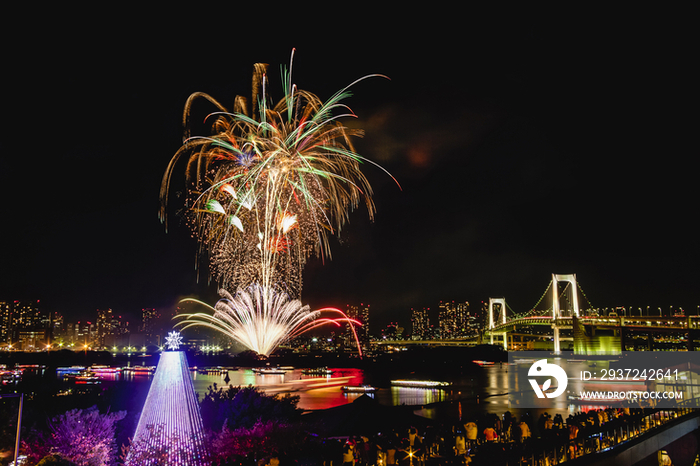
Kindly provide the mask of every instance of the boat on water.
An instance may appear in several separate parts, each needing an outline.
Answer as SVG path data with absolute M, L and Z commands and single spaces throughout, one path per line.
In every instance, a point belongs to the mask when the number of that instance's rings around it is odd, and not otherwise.
M 287 371 L 283 369 L 279 368 L 254 368 L 251 370 L 255 373 L 263 375 L 270 375 L 285 374 Z
M 151 375 L 156 371 L 156 366 L 130 366 L 122 368 L 125 373 L 135 375 Z
M 57 367 L 56 372 L 58 373 L 56 374 L 74 373 L 78 373 L 87 369 L 86 368 L 85 366 L 65 366 L 63 367 Z
M 402 379 L 398 380 L 392 380 L 390 385 L 402 387 L 421 388 L 440 388 L 449 386 L 452 384 L 449 382 L 440 381 L 422 380 L 409 380 Z
M 343 392 L 350 393 L 371 393 L 375 392 L 378 388 L 368 385 L 361 385 L 359 386 L 342 386 L 341 389 Z
M 97 384 L 101 383 L 99 376 L 94 372 L 90 370 L 85 370 L 78 374 L 73 377 L 76 384 Z
M 332 370 L 327 368 L 328 367 L 323 367 L 319 368 L 314 368 L 302 369 L 301 373 L 305 375 L 324 375 L 324 376 L 332 374 L 333 372 Z
M 100 382 L 99 375 L 91 370 L 78 366 L 71 367 L 63 367 L 57 369 L 57 375 L 64 380 L 76 383 L 77 384 L 99 384 Z
M 118 367 L 114 367 L 103 365 L 94 365 L 90 367 L 91 371 L 99 375 L 100 374 L 116 374 L 121 373 L 122 369 L 122 368 Z
M 205 375 L 223 375 L 228 373 L 231 369 L 218 366 L 219 367 L 207 367 L 193 368 L 197 373 Z
M 3 385 L 12 383 L 21 379 L 21 371 L 16 369 L 14 370 L 9 370 L 5 367 L 0 369 L 0 381 Z
M 84 366 L 72 366 L 68 367 L 59 367 L 55 370 L 58 377 L 64 380 L 75 381 L 76 377 L 88 369 Z

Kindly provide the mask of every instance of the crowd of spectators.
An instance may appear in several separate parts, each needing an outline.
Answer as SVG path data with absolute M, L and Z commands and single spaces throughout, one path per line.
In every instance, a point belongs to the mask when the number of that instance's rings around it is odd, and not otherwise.
M 284 455 L 274 456 L 251 464 L 257 466 L 275 466 L 289 464 L 316 464 L 326 466 L 420 466 L 441 465 L 520 464 L 524 461 L 529 464 L 528 458 L 547 458 L 548 464 L 554 464 L 605 448 L 643 432 L 664 420 L 669 420 L 678 415 L 674 412 L 660 412 L 649 409 L 635 409 L 609 408 L 571 414 L 565 419 L 559 414 L 552 416 L 545 412 L 536 419 L 528 412 L 518 417 L 506 411 L 503 415 L 487 414 L 451 424 L 425 428 L 422 432 L 414 427 L 377 434 L 371 437 L 360 436 L 320 439 L 313 453 L 304 458 L 285 459 Z

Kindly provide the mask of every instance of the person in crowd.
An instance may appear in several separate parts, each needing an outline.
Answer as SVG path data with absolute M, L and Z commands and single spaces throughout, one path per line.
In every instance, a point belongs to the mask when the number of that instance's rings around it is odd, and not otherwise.
M 579 428 L 574 422 L 570 423 L 568 428 L 569 430 L 569 459 L 575 459 L 577 452 L 577 441 L 579 430 Z
M 466 436 L 467 448 L 471 448 L 476 445 L 477 441 L 478 431 L 477 423 L 471 420 L 464 425 Z
M 396 456 L 397 450 L 396 443 L 394 438 L 389 438 L 386 444 L 386 465 L 393 466 L 397 464 L 396 460 Z
M 496 431 L 493 427 L 489 426 L 487 426 L 483 433 L 486 441 L 487 442 L 491 442 L 495 441 L 498 437 L 498 435 Z
M 455 437 L 455 445 L 454 450 L 456 456 L 462 456 L 466 454 L 467 448 L 467 443 L 463 433 L 459 432 Z
M 561 414 L 559 413 L 554 416 L 554 425 L 556 429 L 562 429 L 564 424 L 563 418 Z
M 369 438 L 362 436 L 355 439 L 355 446 L 356 466 L 364 466 L 369 464 L 369 453 L 370 447 Z
M 519 424 L 520 434 L 520 438 L 521 442 L 524 442 L 531 437 L 531 431 L 529 426 L 527 422 L 523 419 Z
M 354 466 L 355 462 L 355 446 L 352 440 L 348 439 L 343 448 L 343 453 L 342 458 L 343 462 L 343 466 Z

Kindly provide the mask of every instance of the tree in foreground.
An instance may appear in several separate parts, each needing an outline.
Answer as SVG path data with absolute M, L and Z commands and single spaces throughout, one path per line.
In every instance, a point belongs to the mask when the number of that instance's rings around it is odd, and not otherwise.
M 211 450 L 214 458 L 222 460 L 233 457 L 246 457 L 252 454 L 258 459 L 269 457 L 276 454 L 297 452 L 306 442 L 305 436 L 301 435 L 296 424 L 302 412 L 297 406 L 300 396 L 286 395 L 268 395 L 253 386 L 244 387 L 234 386 L 219 388 L 214 384 L 200 403 L 204 424 L 209 429 L 211 438 Z
M 229 385 L 227 389 L 219 388 L 215 385 L 208 387 L 208 391 L 200 403 L 200 409 L 205 427 L 213 431 L 220 431 L 225 424 L 228 429 L 251 428 L 258 422 L 276 421 L 282 423 L 291 423 L 299 420 L 302 410 L 296 407 L 300 399 L 298 395 L 268 395 L 253 386 L 243 387 Z
M 215 458 L 221 459 L 246 457 L 253 453 L 256 459 L 274 456 L 283 453 L 295 453 L 306 444 L 306 437 L 295 426 L 274 421 L 259 421 L 249 428 L 229 429 L 226 425 L 217 433 L 213 435 L 211 445 Z
M 42 459 L 38 464 L 57 465 L 64 464 L 82 466 L 113 466 L 117 451 L 115 437 L 115 431 L 116 423 L 125 417 L 126 411 L 111 413 L 101 414 L 96 406 L 86 409 L 76 409 L 68 411 L 49 420 L 48 424 L 50 431 L 49 435 L 36 437 L 32 443 L 27 445 L 29 456 L 35 458 L 39 455 Z M 44 456 L 48 450 L 49 455 Z
M 38 462 L 36 466 L 77 466 L 75 463 L 58 454 L 51 454 L 46 456 Z

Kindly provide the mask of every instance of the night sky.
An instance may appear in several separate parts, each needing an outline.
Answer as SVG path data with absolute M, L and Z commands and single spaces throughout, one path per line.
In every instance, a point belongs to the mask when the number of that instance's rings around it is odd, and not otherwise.
M 280 98 L 279 66 L 287 63 L 294 47 L 293 82 L 325 99 L 360 76 L 380 72 L 391 79 L 369 78 L 353 88 L 354 96 L 346 101 L 359 118 L 346 123 L 366 129 L 366 137 L 355 144 L 358 152 L 382 165 L 400 182 L 402 190 L 381 170 L 366 166 L 378 212 L 372 224 L 359 208 L 332 247 L 332 261 L 311 260 L 305 269 L 303 300 L 314 307 L 369 303 L 378 325 L 397 319 L 408 324 L 410 307 L 436 307 L 438 300 L 480 301 L 503 296 L 517 313 L 535 305 L 554 273 L 575 273 L 593 306 L 683 307 L 696 313 L 699 299 L 696 144 L 682 144 L 689 130 L 691 55 L 689 29 L 671 24 L 652 11 L 639 18 L 623 13 L 562 14 L 557 22 L 539 15 L 502 17 L 416 11 L 396 21 L 383 13 L 356 12 L 340 23 L 336 12 L 321 23 L 302 17 L 275 24 L 259 24 L 246 18 L 168 11 L 164 16 L 122 13 L 94 20 L 57 18 L 48 13 L 28 23 L 21 37 L 5 34 L 3 120 L 0 144 L 1 243 L 0 252 L 0 299 L 40 299 L 47 309 L 61 312 L 68 318 L 94 318 L 94 310 L 108 307 L 133 318 L 144 307 L 172 308 L 181 296 L 196 295 L 214 304 L 217 289 L 195 268 L 197 246 L 184 226 L 174 221 L 167 233 L 157 217 L 159 185 L 166 165 L 182 142 L 181 113 L 187 96 L 203 90 L 228 106 L 237 94 L 248 96 L 254 62 L 270 63 L 273 98 Z M 202 105 L 198 114 L 202 119 L 212 108 Z

